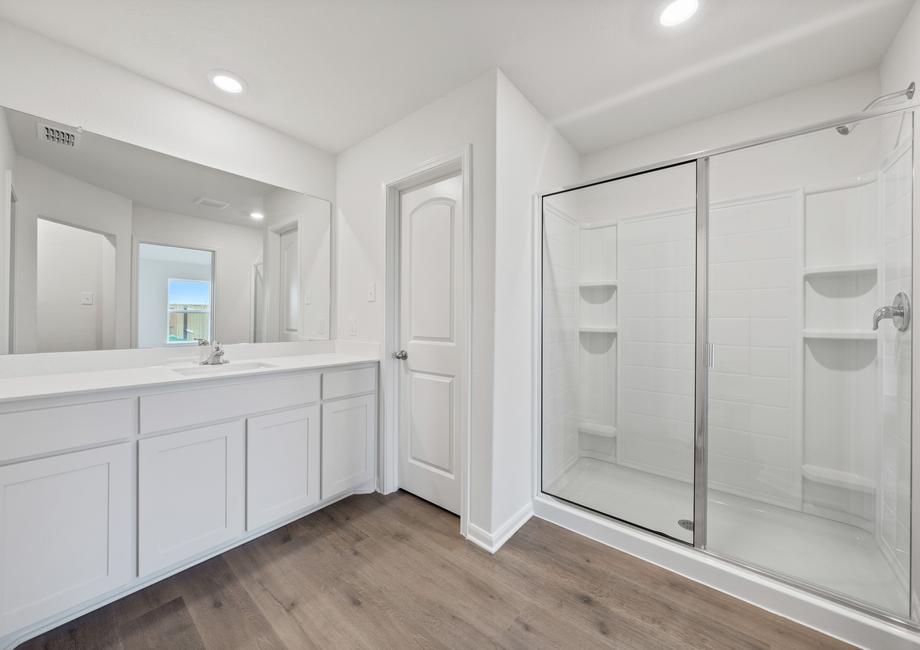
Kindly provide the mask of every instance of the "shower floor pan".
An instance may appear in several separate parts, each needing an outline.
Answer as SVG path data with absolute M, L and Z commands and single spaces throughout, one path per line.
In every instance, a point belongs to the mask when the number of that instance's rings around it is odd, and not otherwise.
M 907 616 L 908 604 L 907 588 L 900 580 L 872 534 L 856 526 L 720 492 L 710 492 L 708 511 L 708 548 L 720 554 L 819 586 L 902 616 Z M 684 482 L 588 458 L 581 458 L 545 492 L 549 494 L 692 544 L 692 533 L 679 524 L 680 520 L 692 519 L 693 499 L 691 486 Z

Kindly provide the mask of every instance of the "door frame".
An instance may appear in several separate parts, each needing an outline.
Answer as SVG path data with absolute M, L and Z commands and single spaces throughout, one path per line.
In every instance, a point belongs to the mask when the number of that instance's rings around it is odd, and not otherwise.
M 138 293 L 139 269 L 139 249 L 141 244 L 178 248 L 183 248 L 211 253 L 211 300 L 209 345 L 219 340 L 219 333 L 217 329 L 216 311 L 217 293 L 218 254 L 220 250 L 194 246 L 189 246 L 144 238 L 132 237 L 131 274 L 131 325 L 130 340 L 132 349 L 138 349 L 139 333 L 139 297 Z M 157 347 L 170 349 L 195 346 L 195 342 L 175 343 L 171 345 L 165 344 Z
M 378 490 L 384 494 L 392 493 L 399 488 L 399 363 L 392 357 L 400 346 L 399 293 L 400 267 L 400 198 L 402 192 L 459 174 L 461 178 L 464 223 L 462 252 L 464 285 L 462 302 L 463 306 L 464 334 L 459 342 L 462 346 L 461 376 L 459 382 L 459 406 L 460 416 L 459 439 L 460 455 L 458 468 L 460 473 L 460 534 L 465 537 L 468 533 L 469 511 L 469 482 L 471 405 L 470 390 L 472 347 L 472 144 L 467 144 L 458 151 L 430 159 L 383 185 L 386 208 L 386 274 L 385 339 L 381 368 L 382 413 L 381 442 L 378 461 L 379 469 Z
M 268 252 L 268 258 L 263 253 L 263 286 L 267 288 L 263 297 L 265 311 L 263 335 L 267 341 L 281 342 L 281 298 L 280 294 L 281 274 L 281 237 L 293 230 L 298 231 L 298 256 L 302 249 L 300 239 L 302 232 L 299 215 L 269 227 L 265 232 L 265 248 Z M 302 335 L 303 326 L 302 307 L 301 303 L 301 322 L 298 327 Z M 303 303 L 303 289 L 301 285 L 298 300 Z

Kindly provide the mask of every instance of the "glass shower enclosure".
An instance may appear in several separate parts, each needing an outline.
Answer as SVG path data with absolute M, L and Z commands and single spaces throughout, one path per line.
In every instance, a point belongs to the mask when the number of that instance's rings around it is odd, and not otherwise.
M 914 111 L 902 109 L 824 125 L 602 179 L 542 196 L 542 386 L 541 490 L 546 495 L 663 536 L 858 609 L 909 624 L 919 619 L 911 610 L 912 564 L 912 367 L 911 320 L 914 190 Z

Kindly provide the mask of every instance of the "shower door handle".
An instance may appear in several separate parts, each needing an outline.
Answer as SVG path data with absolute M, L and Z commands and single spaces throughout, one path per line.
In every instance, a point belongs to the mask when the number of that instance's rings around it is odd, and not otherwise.
M 906 331 L 910 325 L 911 315 L 911 308 L 909 296 L 904 292 L 898 292 L 891 305 L 878 308 L 873 315 L 873 331 L 878 330 L 879 320 L 886 319 L 891 319 L 896 329 L 902 332 Z

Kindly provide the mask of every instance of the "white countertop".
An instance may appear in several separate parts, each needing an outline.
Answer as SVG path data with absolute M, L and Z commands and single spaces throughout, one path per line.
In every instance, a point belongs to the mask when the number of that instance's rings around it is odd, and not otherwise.
M 352 364 L 375 362 L 379 360 L 376 356 L 334 353 L 296 355 L 240 359 L 237 364 L 244 366 L 261 363 L 271 367 L 251 368 L 238 371 L 233 370 L 234 363 L 232 359 L 228 365 L 219 367 L 224 371 L 206 376 L 186 376 L 174 371 L 174 368 L 192 368 L 196 366 L 190 362 L 142 367 L 0 378 L 0 402 L 44 397 L 61 396 L 100 391 L 173 385 L 184 383 L 201 383 L 223 378 L 236 378 L 301 370 L 319 369 Z

